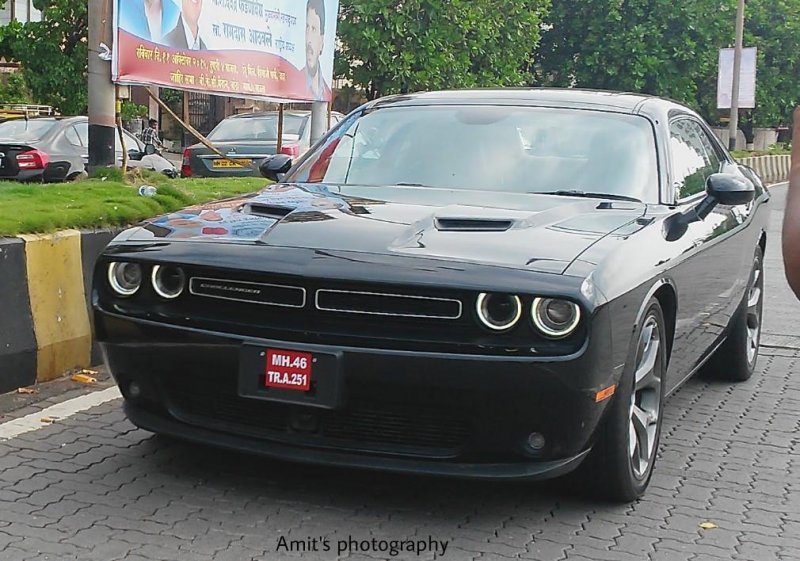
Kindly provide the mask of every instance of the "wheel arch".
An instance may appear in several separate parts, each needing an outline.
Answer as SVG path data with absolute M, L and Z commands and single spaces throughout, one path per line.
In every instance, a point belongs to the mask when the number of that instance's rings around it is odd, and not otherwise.
M 678 306 L 677 291 L 671 279 L 665 278 L 660 278 L 650 288 L 643 299 L 636 317 L 636 321 L 634 325 L 634 332 L 641 323 L 647 308 L 647 305 L 651 298 L 655 298 L 661 307 L 664 316 L 665 328 L 667 332 L 667 365 L 669 365 L 674 339 Z

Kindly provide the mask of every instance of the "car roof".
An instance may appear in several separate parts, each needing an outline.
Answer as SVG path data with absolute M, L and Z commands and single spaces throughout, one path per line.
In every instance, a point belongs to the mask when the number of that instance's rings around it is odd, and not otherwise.
M 402 94 L 381 98 L 367 105 L 376 108 L 391 106 L 423 105 L 471 104 L 484 105 L 516 105 L 541 106 L 600 110 L 634 114 L 651 114 L 658 116 L 674 111 L 694 113 L 690 108 L 667 98 L 638 93 L 568 88 L 502 88 L 488 89 L 451 90 Z

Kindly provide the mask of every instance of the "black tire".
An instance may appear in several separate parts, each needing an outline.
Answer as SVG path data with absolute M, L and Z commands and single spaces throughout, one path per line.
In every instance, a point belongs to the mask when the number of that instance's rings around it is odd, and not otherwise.
M 632 339 L 627 364 L 598 434 L 598 438 L 583 469 L 586 487 L 595 495 L 616 502 L 630 502 L 642 496 L 650 481 L 658 450 L 663 414 L 664 392 L 664 379 L 668 362 L 667 349 L 668 338 L 662 309 L 658 300 L 653 297 L 647 303 L 645 311 Z M 645 375 L 639 380 L 642 385 L 637 391 L 637 372 L 642 374 L 646 359 L 653 359 L 653 379 L 648 381 L 654 387 L 644 386 Z M 642 447 L 638 435 L 643 434 L 633 428 L 644 429 L 646 437 L 647 461 L 644 465 L 640 462 Z M 634 422 L 634 415 L 638 421 L 642 420 L 641 414 L 655 409 L 655 420 L 646 415 L 647 424 Z M 645 339 L 654 335 L 649 342 L 657 341 L 657 346 L 653 348 L 646 345 Z
M 88 178 L 88 174 L 84 171 L 79 171 L 81 172 L 75 172 L 66 177 L 66 181 L 69 182 L 73 182 L 81 180 Z
M 726 340 L 715 352 L 703 370 L 714 378 L 737 382 L 747 381 L 755 370 L 759 352 L 763 311 L 764 278 L 763 269 L 763 254 L 760 246 L 757 246 L 746 292 L 729 326 L 729 330 Z

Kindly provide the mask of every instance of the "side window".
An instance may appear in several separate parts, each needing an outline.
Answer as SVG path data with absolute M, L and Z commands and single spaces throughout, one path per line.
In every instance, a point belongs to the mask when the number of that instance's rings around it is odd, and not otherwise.
M 82 146 L 80 138 L 77 132 L 73 126 L 68 126 L 65 131 L 65 137 L 70 144 L 78 147 Z
M 705 131 L 701 129 L 700 137 L 709 160 L 712 171 L 711 173 L 721 172 L 722 162 L 716 150 L 715 150 L 713 142 Z
M 79 123 L 75 125 L 75 129 L 80 139 L 80 141 L 83 146 L 88 148 L 89 143 L 88 134 L 88 123 L 84 122 L 83 123 Z
M 720 161 L 704 131 L 698 124 L 688 119 L 680 119 L 670 124 L 670 145 L 672 160 L 672 169 L 676 200 L 683 199 L 704 191 L 707 178 L 712 174 L 718 172 L 720 168 Z

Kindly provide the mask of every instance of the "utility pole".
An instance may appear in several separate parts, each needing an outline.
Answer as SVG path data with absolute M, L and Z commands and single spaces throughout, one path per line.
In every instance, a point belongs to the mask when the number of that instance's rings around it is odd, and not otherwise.
M 323 136 L 327 129 L 328 106 L 327 102 L 313 102 L 312 106 L 311 117 L 310 141 L 312 145 Z
M 743 43 L 743 37 L 745 13 L 745 0 L 738 0 L 735 47 L 734 54 L 733 82 L 732 87 L 729 139 L 729 149 L 733 151 L 736 147 L 736 141 L 738 129 L 739 115 L 739 103 L 740 79 Z
M 105 44 L 109 49 L 112 45 L 112 13 L 111 0 L 88 0 L 88 58 L 88 97 L 89 127 L 88 172 L 103 167 L 115 165 L 115 145 L 116 123 L 115 87 L 111 79 L 111 62 L 103 59 L 99 56 L 102 51 L 100 44 Z

